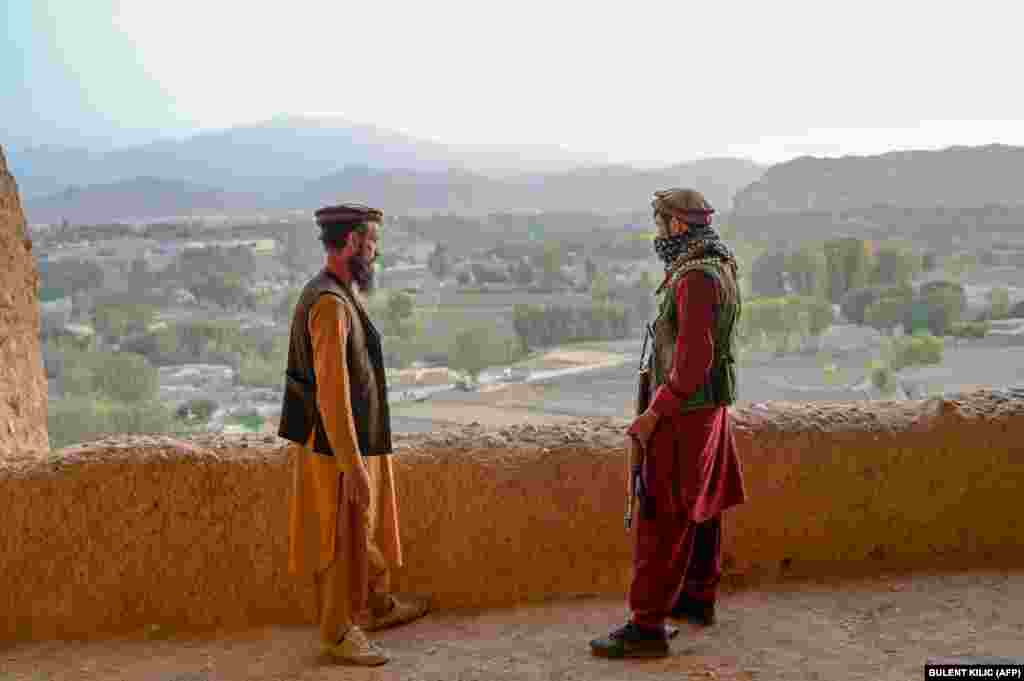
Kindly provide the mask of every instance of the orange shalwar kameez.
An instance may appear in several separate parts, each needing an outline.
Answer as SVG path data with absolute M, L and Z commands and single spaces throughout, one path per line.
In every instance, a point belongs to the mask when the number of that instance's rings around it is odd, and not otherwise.
M 329 294 L 321 296 L 309 312 L 309 326 L 317 385 L 317 403 L 334 457 L 312 452 L 314 430 L 305 446 L 294 443 L 289 449 L 293 470 L 290 510 L 289 572 L 297 576 L 313 578 L 316 589 L 316 615 L 323 644 L 336 644 L 368 607 L 389 603 L 390 569 L 403 565 L 392 460 L 389 455 L 361 457 L 353 418 L 346 358 L 348 330 L 360 318 L 342 299 Z M 370 478 L 371 498 L 369 509 L 362 513 L 354 502 L 346 497 L 344 477 L 365 464 Z

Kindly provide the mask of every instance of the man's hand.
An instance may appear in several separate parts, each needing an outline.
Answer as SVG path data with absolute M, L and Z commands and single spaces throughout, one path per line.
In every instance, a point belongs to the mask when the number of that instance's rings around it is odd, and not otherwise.
M 633 440 L 645 451 L 657 424 L 658 415 L 649 409 L 634 420 L 627 431 L 628 437 Z
M 350 473 L 345 476 L 346 496 L 351 502 L 355 502 L 360 510 L 365 511 L 369 508 L 370 502 L 370 481 L 368 472 L 364 464 L 361 461 L 360 464 Z

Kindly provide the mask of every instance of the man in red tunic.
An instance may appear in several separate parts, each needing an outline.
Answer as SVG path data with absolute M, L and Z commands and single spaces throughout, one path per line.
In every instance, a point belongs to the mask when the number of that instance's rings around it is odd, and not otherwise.
M 728 408 L 736 398 L 734 328 L 741 308 L 735 257 L 710 226 L 713 210 L 700 193 L 686 188 L 656 192 L 653 206 L 658 232 L 654 247 L 666 266 L 666 278 L 657 292 L 664 293 L 653 331 L 652 401 L 628 428 L 627 446 L 640 448 L 644 457 L 640 474 L 645 492 L 635 530 L 634 573 L 629 595 L 631 616 L 626 625 L 590 643 L 594 654 L 610 657 L 657 657 L 669 654 L 666 619 L 670 617 L 706 626 L 713 624 L 718 584 L 721 576 L 722 512 L 745 501 L 745 491 Z

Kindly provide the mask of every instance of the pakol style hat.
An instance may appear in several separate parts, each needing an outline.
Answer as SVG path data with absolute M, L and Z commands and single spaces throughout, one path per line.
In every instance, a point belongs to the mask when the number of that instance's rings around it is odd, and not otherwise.
M 710 225 L 712 220 L 711 216 L 715 211 L 700 192 L 692 189 L 675 188 L 655 192 L 652 204 L 655 220 L 659 214 L 666 216 L 676 217 L 686 224 L 695 225 Z
M 323 207 L 315 212 L 316 221 L 323 233 L 331 233 L 336 232 L 345 233 L 356 227 L 371 222 L 381 222 L 384 214 L 381 210 L 354 203 L 347 203 L 338 205 Z

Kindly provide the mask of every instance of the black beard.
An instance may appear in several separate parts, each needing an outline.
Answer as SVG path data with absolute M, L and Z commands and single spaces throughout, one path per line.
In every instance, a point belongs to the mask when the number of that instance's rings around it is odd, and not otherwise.
M 352 255 L 348 261 L 348 265 L 353 281 L 362 293 L 370 294 L 375 288 L 375 274 L 372 262 L 360 255 Z

